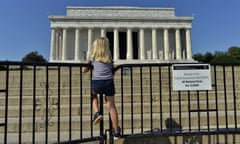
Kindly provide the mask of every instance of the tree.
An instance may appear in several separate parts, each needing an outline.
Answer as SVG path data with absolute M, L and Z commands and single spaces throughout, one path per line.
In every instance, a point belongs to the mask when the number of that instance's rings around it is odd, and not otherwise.
M 228 51 L 229 56 L 231 56 L 235 58 L 240 61 L 240 47 L 234 46 L 233 46 L 229 48 Z
M 203 55 L 199 53 L 193 55 L 193 59 L 199 62 L 203 62 Z
M 215 56 L 216 55 L 214 55 L 210 52 L 206 52 L 204 55 L 199 53 L 194 55 L 193 54 L 193 59 L 199 62 L 207 63 L 211 61 Z
M 196 53 L 198 54 L 193 55 L 193 59 L 199 62 L 207 63 L 212 62 L 210 63 L 214 62 L 221 63 L 219 62 L 225 63 L 234 62 L 232 63 L 239 62 L 240 62 L 240 47 L 234 46 L 233 46 L 229 48 L 227 52 L 217 51 L 216 50 L 214 54 L 210 53 L 212 52 L 207 52 L 204 54 Z
M 47 62 L 46 59 L 41 55 L 37 53 L 39 52 L 35 51 L 32 51 L 34 52 L 31 52 L 24 57 L 22 59 L 23 62 Z
M 240 61 L 238 60 L 234 57 L 230 56 L 226 53 L 222 53 L 224 54 L 219 54 L 214 57 L 210 62 L 213 63 L 235 63 Z
M 214 55 L 210 52 L 206 52 L 203 57 L 203 62 L 207 63 L 211 61 L 214 57 Z
M 214 56 L 215 54 L 215 58 L 217 56 L 228 55 L 228 53 L 226 52 L 219 51 L 215 51 Z

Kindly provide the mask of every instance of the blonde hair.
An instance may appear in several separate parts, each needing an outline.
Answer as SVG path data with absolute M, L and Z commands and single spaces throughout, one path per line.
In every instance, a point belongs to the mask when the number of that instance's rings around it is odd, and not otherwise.
M 93 59 L 100 62 L 107 63 L 111 62 L 112 61 L 111 52 L 109 46 L 109 41 L 108 39 L 104 37 L 99 37 L 101 38 L 97 38 L 93 43 L 93 48 L 91 54 L 92 59 Z

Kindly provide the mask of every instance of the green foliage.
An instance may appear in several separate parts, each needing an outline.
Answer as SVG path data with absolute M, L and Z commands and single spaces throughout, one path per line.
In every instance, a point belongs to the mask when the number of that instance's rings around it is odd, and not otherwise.
M 211 62 L 212 63 L 233 63 L 240 62 L 240 47 L 234 46 L 233 46 L 229 48 L 227 52 L 216 51 L 213 55 L 211 52 L 207 52 L 204 54 L 196 53 L 198 54 L 193 55 L 193 59 L 199 62 L 207 63 Z
M 217 56 L 224 55 L 228 55 L 228 53 L 226 52 L 219 51 L 215 51 L 215 55 L 214 53 L 215 57 Z
M 5 70 L 6 69 L 5 66 L 1 65 L 0 66 L 0 70 Z
M 240 47 L 234 46 L 230 47 L 228 50 L 228 54 L 233 57 L 237 59 L 238 60 L 240 60 Z
M 203 62 L 206 63 L 210 62 L 214 57 L 214 55 L 210 52 L 206 52 L 203 57 Z
M 238 60 L 234 57 L 230 56 L 227 54 L 221 54 L 223 55 L 218 55 L 213 58 L 210 62 L 213 63 L 235 63 L 240 61 Z
M 199 62 L 201 62 L 205 63 L 209 62 L 213 59 L 214 55 L 212 53 L 208 52 L 207 51 L 204 55 L 199 53 L 194 55 L 193 54 L 193 59 Z
M 202 54 L 198 53 L 194 55 L 193 54 L 193 59 L 199 62 L 203 62 L 203 58 L 204 59 Z
M 33 51 L 35 52 L 31 52 L 24 57 L 22 59 L 23 62 L 47 62 L 46 59 L 41 55 L 37 53 L 39 52 Z

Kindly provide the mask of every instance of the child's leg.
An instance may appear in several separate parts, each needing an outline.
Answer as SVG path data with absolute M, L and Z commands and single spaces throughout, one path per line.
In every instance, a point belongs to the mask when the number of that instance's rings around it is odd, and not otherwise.
M 99 112 L 98 102 L 98 98 L 96 93 L 93 93 L 92 96 L 92 101 L 93 111 L 95 112 Z
M 117 129 L 119 127 L 118 120 L 118 114 L 115 104 L 114 100 L 114 96 L 106 96 L 106 101 L 107 105 L 110 115 L 112 122 L 114 128 Z
M 92 94 L 92 104 L 94 112 L 93 124 L 96 124 L 100 122 L 103 118 L 102 114 L 99 112 L 98 101 L 98 99 L 97 94 Z

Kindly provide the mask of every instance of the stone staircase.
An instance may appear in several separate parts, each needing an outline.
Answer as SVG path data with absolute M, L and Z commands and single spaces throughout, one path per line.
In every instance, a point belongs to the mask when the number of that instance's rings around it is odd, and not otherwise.
M 169 90 L 170 83 L 167 68 L 163 68 L 160 73 L 158 68 L 152 68 L 152 83 L 150 83 L 149 68 L 143 69 L 142 81 L 140 78 L 139 68 L 133 68 L 132 80 L 129 74 L 122 77 L 119 70 L 115 75 L 116 94 L 115 99 L 119 115 L 119 122 L 124 131 L 124 134 L 136 134 L 148 131 L 152 129 L 160 129 L 165 130 L 170 128 L 166 121 L 170 119 L 182 127 L 183 130 L 188 130 L 190 123 L 192 129 L 198 129 L 198 122 L 201 128 L 207 129 L 208 123 L 210 129 L 217 129 L 216 124 L 217 120 L 216 115 L 218 115 L 219 128 L 225 128 L 227 123 L 229 128 L 234 128 L 235 124 L 234 109 L 236 106 L 237 122 L 238 129 L 240 126 L 240 106 L 239 83 L 235 85 L 236 104 L 234 106 L 231 74 L 226 78 L 226 89 L 225 91 L 221 69 L 217 73 L 217 86 L 208 92 L 204 91 L 200 91 L 180 92 Z M 71 130 L 71 139 L 75 139 L 86 138 L 99 135 L 99 125 L 92 125 L 91 121 L 90 88 L 90 73 L 81 76 L 79 68 L 73 68 L 71 71 L 67 68 L 62 68 L 59 75 L 61 80 L 59 82 L 57 70 L 53 68 L 48 73 L 48 88 L 46 88 L 46 71 L 42 69 L 37 70 L 36 74 L 35 85 L 33 80 L 34 74 L 32 70 L 27 70 L 22 73 L 23 79 L 20 79 L 21 72 L 17 71 L 10 71 L 9 77 L 8 116 L 8 143 L 19 143 L 19 139 L 20 121 L 21 123 L 21 139 L 22 143 L 32 143 L 32 138 L 34 133 L 36 143 L 45 143 L 46 135 L 46 125 L 48 130 L 47 134 L 49 143 L 53 143 L 57 141 L 57 135 L 58 127 L 60 130 L 60 137 L 61 141 L 66 141 L 70 138 L 69 130 Z M 0 95 L 0 123 L 4 123 L 5 109 L 5 97 L 2 92 Z M 104 126 L 108 130 L 109 120 L 108 113 L 106 107 L 104 107 Z M 216 109 L 217 106 L 219 111 L 202 112 L 198 113 L 193 110 Z M 2 143 L 4 136 L 4 127 L 0 127 L 0 143 Z M 5 81 L 1 79 L 0 84 L 2 90 L 5 86 Z M 0 70 L 0 78 L 5 77 L 5 73 Z M 48 105 L 46 105 L 46 96 L 48 93 Z M 235 81 L 239 80 L 239 77 L 235 77 Z M 123 81 L 123 87 L 120 86 Z M 60 107 L 57 106 L 60 101 Z M 35 132 L 32 132 L 34 126 Z M 19 106 L 21 101 L 22 107 Z M 215 91 L 217 88 L 217 96 Z M 71 100 L 72 104 L 68 104 Z M 152 84 L 152 89 L 149 88 Z M 93 128 L 93 133 L 90 132 Z M 123 94 L 121 91 L 123 88 Z M 82 121 L 80 118 L 82 115 Z M 71 125 L 69 122 L 71 119 Z

